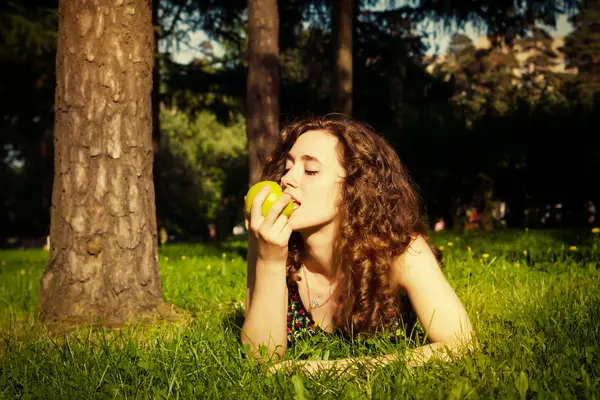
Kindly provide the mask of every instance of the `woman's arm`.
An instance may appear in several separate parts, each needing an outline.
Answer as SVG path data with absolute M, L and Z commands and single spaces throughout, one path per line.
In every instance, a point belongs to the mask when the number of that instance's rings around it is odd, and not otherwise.
M 257 241 L 255 237 L 248 231 L 248 241 L 247 264 L 247 284 L 245 306 L 245 310 L 248 310 L 251 302 L 255 284 L 256 274 L 257 248 Z M 246 223 L 246 229 L 249 229 L 248 223 Z
M 242 343 L 250 345 L 250 355 L 262 359 L 260 348 L 266 345 L 268 357 L 274 354 L 281 356 L 285 353 L 287 346 L 286 318 L 287 310 L 287 295 L 286 274 L 287 246 L 291 232 L 291 228 L 287 223 L 287 217 L 279 214 L 290 199 L 284 196 L 275 203 L 265 217 L 261 217 L 261 205 L 269 191 L 262 190 L 254 199 L 251 212 L 251 221 L 247 221 L 248 234 L 247 279 L 246 314 L 240 337 Z
M 471 322 L 460 300 L 446 279 L 436 259 L 429 246 L 423 237 L 420 236 L 414 239 L 405 253 L 396 259 L 392 268 L 394 283 L 408 294 L 411 304 L 419 320 L 427 335 L 428 340 L 433 344 L 440 343 L 451 349 L 455 349 L 465 345 L 470 347 L 474 340 Z M 429 351 L 424 349 L 424 355 Z
M 285 263 L 270 263 L 255 259 L 255 269 L 253 286 L 248 287 L 246 303 L 247 304 L 246 315 L 242 329 L 241 336 L 242 343 L 250 345 L 250 353 L 256 357 L 260 357 L 260 346 L 266 346 L 270 357 L 273 353 L 282 357 L 287 348 L 286 318 L 287 310 L 287 292 Z M 250 270 L 250 260 L 247 266 Z

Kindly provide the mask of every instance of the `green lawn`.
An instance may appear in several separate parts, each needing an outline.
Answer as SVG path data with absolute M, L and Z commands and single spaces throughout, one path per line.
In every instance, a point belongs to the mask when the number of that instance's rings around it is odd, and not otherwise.
M 570 232 L 511 231 L 494 235 L 472 234 L 459 237 L 451 233 L 435 236 L 435 243 L 444 248 L 445 274 L 469 312 L 481 345 L 479 351 L 461 360 L 447 363 L 432 362 L 411 372 L 401 362 L 370 372 L 364 371 L 354 375 L 308 377 L 298 373 L 267 376 L 256 363 L 246 358 L 238 342 L 245 288 L 245 263 L 241 253 L 246 243 L 231 241 L 220 246 L 170 245 L 159 251 L 164 299 L 190 311 L 192 316 L 176 323 L 164 323 L 151 327 L 134 326 L 118 331 L 86 327 L 63 335 L 50 334 L 32 319 L 36 294 L 47 256 L 42 250 L 0 250 L 0 398 L 191 398 L 406 398 L 598 398 L 600 394 L 600 237 L 590 231 Z M 383 337 L 352 342 L 339 339 L 300 343 L 288 351 L 288 358 L 333 358 L 404 351 L 408 343 L 391 343 Z

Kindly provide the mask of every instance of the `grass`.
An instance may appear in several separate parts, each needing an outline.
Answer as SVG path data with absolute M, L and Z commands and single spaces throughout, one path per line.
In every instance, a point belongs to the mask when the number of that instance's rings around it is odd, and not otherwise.
M 218 246 L 170 245 L 160 250 L 160 266 L 165 300 L 190 311 L 192 317 L 176 323 L 161 323 L 152 327 L 130 326 L 120 330 L 85 327 L 60 335 L 51 334 L 32 318 L 36 297 L 47 254 L 40 250 L 0 251 L 0 398 L 298 398 L 550 398 L 598 398 L 600 391 L 600 237 L 590 232 L 523 232 L 509 231 L 496 234 L 436 235 L 432 240 L 444 249 L 446 276 L 462 300 L 475 327 L 482 349 L 462 359 L 447 363 L 431 362 L 411 372 L 400 362 L 369 373 L 365 371 L 354 375 L 310 377 L 297 372 L 267 376 L 255 362 L 246 358 L 238 341 L 245 289 L 244 241 L 229 241 Z M 288 351 L 287 357 L 296 359 L 337 358 L 404 351 L 408 343 L 393 343 L 383 336 L 350 342 L 335 338 L 324 342 L 317 337 L 298 344 Z

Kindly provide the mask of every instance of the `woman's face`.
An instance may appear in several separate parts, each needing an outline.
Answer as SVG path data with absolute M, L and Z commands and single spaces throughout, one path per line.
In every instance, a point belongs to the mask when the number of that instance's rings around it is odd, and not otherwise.
M 337 204 L 341 194 L 343 179 L 345 173 L 338 159 L 338 139 L 326 131 L 318 130 L 311 130 L 300 135 L 288 154 L 285 163 L 285 173 L 281 180 L 281 185 L 285 193 L 290 193 L 301 205 L 293 211 L 289 219 L 289 223 L 294 231 L 324 226 L 336 220 L 339 212 Z

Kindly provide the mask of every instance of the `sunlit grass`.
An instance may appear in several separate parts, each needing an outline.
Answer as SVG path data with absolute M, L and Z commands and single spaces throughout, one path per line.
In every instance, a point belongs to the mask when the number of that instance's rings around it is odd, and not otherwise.
M 84 327 L 68 333 L 51 334 L 33 319 L 37 291 L 48 254 L 40 250 L 13 250 L 0 252 L 0 398 L 130 398 L 196 397 L 207 398 L 406 398 L 484 398 L 507 397 L 593 398 L 600 391 L 600 254 L 598 233 L 590 230 L 577 232 L 512 231 L 492 234 L 456 235 L 450 232 L 435 235 L 432 240 L 444 252 L 444 272 L 462 300 L 474 324 L 481 347 L 479 351 L 461 360 L 445 363 L 432 362 L 411 372 L 401 363 L 357 375 L 308 377 L 301 374 L 267 376 L 257 364 L 245 357 L 238 340 L 245 292 L 244 240 L 232 241 L 219 246 L 189 245 L 168 245 L 159 251 L 164 300 L 189 311 L 189 315 L 175 323 L 160 323 L 152 327 L 132 326 L 117 330 Z M 287 357 L 295 359 L 339 358 L 404 351 L 409 343 L 393 343 L 383 336 L 350 342 L 336 337 L 323 341 L 318 336 L 300 343 L 288 351 Z

